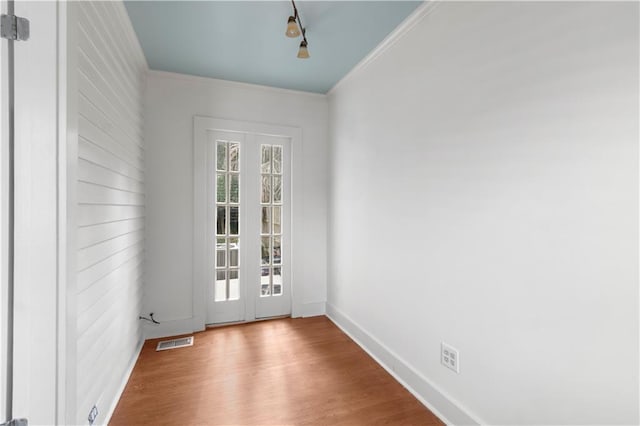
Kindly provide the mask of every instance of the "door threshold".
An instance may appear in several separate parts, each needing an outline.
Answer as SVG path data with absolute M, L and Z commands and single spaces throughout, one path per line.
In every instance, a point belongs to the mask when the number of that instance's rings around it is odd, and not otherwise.
M 247 321 L 241 321 L 209 324 L 204 327 L 207 329 L 212 329 L 216 328 L 232 326 L 245 324 L 249 324 L 257 322 L 282 319 L 291 318 L 291 315 L 283 315 L 281 316 L 276 316 L 264 318 L 257 318 L 253 320 Z

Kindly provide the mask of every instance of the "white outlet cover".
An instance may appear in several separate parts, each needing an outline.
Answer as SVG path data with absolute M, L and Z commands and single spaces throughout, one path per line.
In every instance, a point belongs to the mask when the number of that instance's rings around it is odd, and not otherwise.
M 444 342 L 441 342 L 441 362 L 444 366 L 457 373 L 459 373 L 460 358 L 459 357 L 459 351 L 450 345 Z

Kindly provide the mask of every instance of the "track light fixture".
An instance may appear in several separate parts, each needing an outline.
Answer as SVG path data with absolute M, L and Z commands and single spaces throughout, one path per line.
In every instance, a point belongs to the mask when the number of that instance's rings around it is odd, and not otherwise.
M 294 38 L 302 35 L 303 39 L 300 44 L 299 50 L 297 56 L 298 58 L 302 58 L 304 59 L 309 58 L 309 54 L 307 46 L 308 44 L 306 37 L 306 29 L 304 28 L 296 6 L 294 0 L 291 0 L 294 14 L 288 18 L 287 26 L 285 34 L 287 37 Z
M 302 58 L 304 59 L 309 58 L 309 53 L 307 48 L 307 44 L 306 40 L 302 40 L 300 44 L 299 50 L 297 56 L 298 58 Z
M 294 16 L 290 16 L 288 19 L 286 34 L 287 37 L 291 37 L 292 38 L 297 37 L 301 34 L 297 22 L 296 24 L 296 19 Z

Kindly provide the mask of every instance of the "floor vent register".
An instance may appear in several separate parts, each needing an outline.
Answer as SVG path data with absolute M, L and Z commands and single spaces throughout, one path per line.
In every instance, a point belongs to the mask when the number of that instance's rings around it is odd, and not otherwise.
M 178 338 L 170 340 L 162 341 L 158 342 L 156 349 L 156 351 L 170 350 L 184 347 L 193 346 L 194 336 L 190 336 L 188 337 Z

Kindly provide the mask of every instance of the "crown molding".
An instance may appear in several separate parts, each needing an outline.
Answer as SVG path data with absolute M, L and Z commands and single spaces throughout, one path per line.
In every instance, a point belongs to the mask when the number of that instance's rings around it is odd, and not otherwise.
M 325 99 L 327 95 L 320 93 L 295 90 L 263 85 L 219 79 L 194 75 L 163 71 L 149 69 L 146 76 L 160 78 L 191 82 L 199 84 L 209 85 L 226 86 L 234 88 L 242 88 L 247 89 L 260 90 L 288 95 L 307 96 L 321 99 Z

